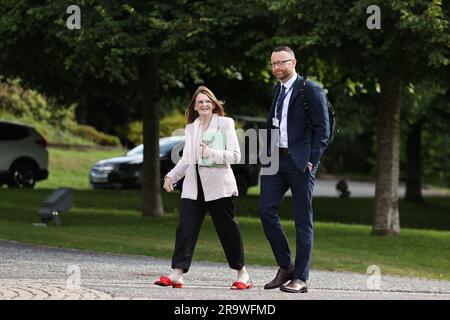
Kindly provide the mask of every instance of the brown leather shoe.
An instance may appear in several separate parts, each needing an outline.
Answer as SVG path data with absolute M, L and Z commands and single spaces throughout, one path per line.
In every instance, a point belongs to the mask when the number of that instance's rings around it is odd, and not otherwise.
M 280 267 L 275 278 L 264 286 L 264 289 L 273 289 L 281 287 L 282 285 L 288 281 L 293 279 L 294 273 L 294 271 L 292 267 L 286 270 L 285 270 L 281 268 Z
M 306 282 L 299 279 L 293 279 L 286 285 L 281 286 L 280 289 L 282 291 L 292 293 L 306 293 L 308 290 Z

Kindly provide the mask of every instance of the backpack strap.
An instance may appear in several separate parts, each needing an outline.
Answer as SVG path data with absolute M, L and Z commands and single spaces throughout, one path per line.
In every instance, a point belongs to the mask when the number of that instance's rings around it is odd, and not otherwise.
M 314 130 L 312 122 L 311 111 L 306 98 L 305 94 L 307 78 L 305 74 L 303 84 L 300 89 L 300 93 L 302 101 L 302 105 L 305 113 L 306 119 L 306 125 L 308 130 L 313 134 Z M 335 120 L 336 114 L 333 106 L 327 97 L 325 97 L 326 99 L 328 111 L 328 116 L 330 123 L 330 135 L 328 143 L 332 142 L 336 133 L 340 131 L 336 127 L 336 122 Z
M 308 80 L 306 75 L 302 78 L 304 79 L 300 89 L 300 94 L 302 102 L 302 104 L 306 117 L 306 122 L 307 128 L 311 130 L 312 132 L 313 127 L 311 117 L 311 111 L 309 106 L 307 102 L 306 95 L 305 97 L 306 84 Z

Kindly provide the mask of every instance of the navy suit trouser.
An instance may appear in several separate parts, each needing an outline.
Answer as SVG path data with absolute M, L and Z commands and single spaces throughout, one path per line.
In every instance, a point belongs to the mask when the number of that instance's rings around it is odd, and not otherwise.
M 294 268 L 294 274 L 296 279 L 308 280 L 309 275 L 313 241 L 313 221 L 312 198 L 316 168 L 311 172 L 307 168 L 305 173 L 297 168 L 290 155 L 288 154 L 279 156 L 279 169 L 277 173 L 273 175 L 261 175 L 261 189 L 259 205 L 259 212 L 266 238 L 269 242 L 277 262 L 282 269 L 286 269 L 292 266 L 291 253 L 286 235 L 280 221 L 277 211 L 282 202 L 284 195 L 289 188 L 291 189 L 295 213 L 296 247 L 296 254 Z

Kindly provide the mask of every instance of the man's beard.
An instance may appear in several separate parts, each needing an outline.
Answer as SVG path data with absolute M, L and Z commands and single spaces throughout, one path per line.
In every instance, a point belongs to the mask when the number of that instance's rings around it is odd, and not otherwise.
M 288 80 L 291 76 L 292 75 L 286 72 L 282 72 L 281 74 L 282 75 L 276 78 L 280 81 L 283 81 Z

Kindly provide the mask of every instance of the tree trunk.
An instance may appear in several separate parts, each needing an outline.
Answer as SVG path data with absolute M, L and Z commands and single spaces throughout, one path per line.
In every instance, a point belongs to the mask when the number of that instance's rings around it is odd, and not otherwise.
M 448 134 L 445 134 L 444 137 L 444 143 L 443 151 L 444 155 L 443 178 L 443 184 L 445 188 L 449 187 L 449 183 L 448 178 L 449 178 L 448 169 L 449 169 L 448 162 L 448 140 L 449 142 Z
M 423 202 L 424 200 L 422 196 L 421 187 L 421 135 L 422 123 L 420 119 L 417 122 L 413 124 L 409 133 L 407 137 L 407 160 L 406 158 L 407 163 L 406 174 L 407 174 L 406 181 L 406 191 L 405 200 L 411 202 Z
M 143 116 L 143 132 L 144 152 L 142 188 L 142 209 L 143 217 L 149 217 L 162 216 L 164 212 L 161 194 L 160 179 L 159 139 L 159 116 L 158 95 L 159 80 L 158 71 L 158 63 L 159 57 L 155 55 L 146 55 L 139 59 L 138 66 L 142 102 Z
M 373 235 L 383 235 L 400 234 L 400 229 L 398 203 L 399 170 L 400 138 L 400 80 L 395 76 L 390 75 L 383 77 L 380 86 L 380 97 L 378 109 L 377 164 L 376 184 L 374 214 L 374 222 L 372 232 Z
M 78 124 L 87 124 L 87 116 L 88 105 L 87 107 L 88 100 L 86 96 L 87 95 L 82 94 L 79 99 L 78 102 L 78 103 L 75 109 L 75 118 Z

